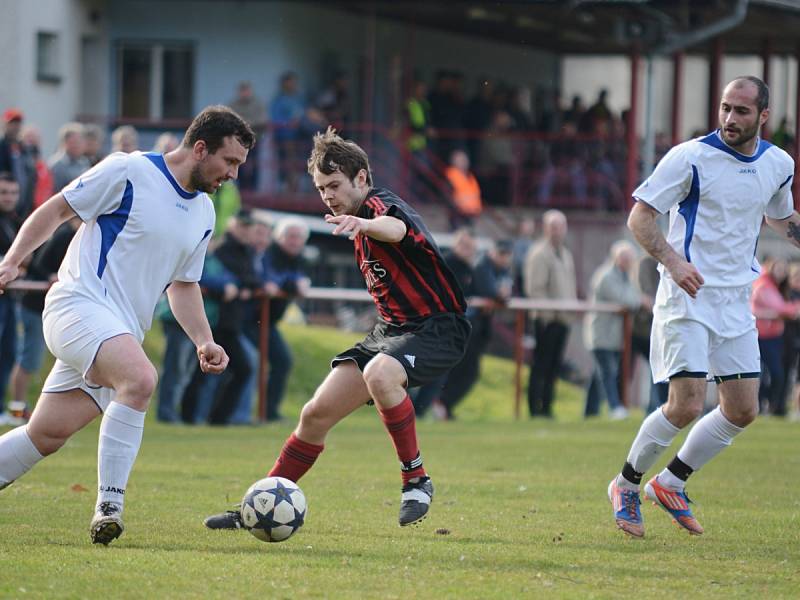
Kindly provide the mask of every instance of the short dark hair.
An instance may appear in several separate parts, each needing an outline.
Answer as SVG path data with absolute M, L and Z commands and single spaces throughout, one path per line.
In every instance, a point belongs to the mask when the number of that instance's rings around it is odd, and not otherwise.
M 743 81 L 747 81 L 754 84 L 757 88 L 758 92 L 756 100 L 757 109 L 759 113 L 768 108 L 769 106 L 769 97 L 770 95 L 769 88 L 763 80 L 755 76 L 748 75 L 746 76 L 740 76 L 735 78 L 732 83 Z
M 0 171 L 0 181 L 4 182 L 13 183 L 17 183 L 16 179 L 12 173 L 7 171 Z
M 193 120 L 185 134 L 182 143 L 183 147 L 192 148 L 196 142 L 201 140 L 205 142 L 209 152 L 213 154 L 222 146 L 226 137 L 234 136 L 241 145 L 249 150 L 255 145 L 255 134 L 243 118 L 227 106 L 219 105 L 212 105 L 202 110 Z
M 325 133 L 318 132 L 313 139 L 313 148 L 308 161 L 308 173 L 313 176 L 316 169 L 324 174 L 329 175 L 335 172 L 340 172 L 353 181 L 361 169 L 365 170 L 367 175 L 366 183 L 372 186 L 372 178 L 367 153 L 352 140 L 346 140 L 340 137 L 332 127 L 328 127 Z

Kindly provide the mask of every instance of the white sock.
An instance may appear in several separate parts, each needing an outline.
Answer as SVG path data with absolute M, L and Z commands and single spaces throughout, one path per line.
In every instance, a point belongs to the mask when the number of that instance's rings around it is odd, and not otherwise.
M 141 444 L 145 417 L 145 413 L 112 401 L 105 412 L 101 421 L 98 449 L 98 479 L 99 489 L 96 503 L 113 502 L 122 506 L 127 482 Z
M 676 456 L 694 471 L 699 469 L 732 443 L 734 437 L 745 429 L 733 424 L 725 417 L 719 407 L 717 407 L 699 420 L 690 431 L 686 440 Z M 676 490 L 682 490 L 686 483 L 666 468 L 657 476 L 661 484 Z
M 26 426 L 20 426 L 0 436 L 0 488 L 4 487 L 17 479 L 28 471 L 43 458 L 29 437 Z
M 680 432 L 679 428 L 670 423 L 663 413 L 661 406 L 645 418 L 628 454 L 627 461 L 637 473 L 644 473 L 650 469 L 664 451 L 671 443 L 676 435 Z M 624 488 L 638 489 L 639 484 L 628 480 L 620 474 L 617 479 L 617 485 Z

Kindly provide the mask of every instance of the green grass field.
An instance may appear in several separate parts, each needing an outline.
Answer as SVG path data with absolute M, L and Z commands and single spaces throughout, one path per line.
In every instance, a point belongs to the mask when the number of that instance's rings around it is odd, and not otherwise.
M 231 428 L 168 427 L 149 421 L 142 448 L 128 488 L 124 535 L 108 547 L 92 546 L 88 533 L 96 483 L 96 423 L 74 437 L 60 452 L 0 494 L 0 598 L 562 598 L 649 597 L 706 598 L 797 598 L 800 593 L 800 425 L 767 419 L 758 420 L 734 445 L 693 479 L 689 488 L 706 535 L 694 538 L 677 529 L 658 508 L 643 506 L 648 536 L 643 540 L 629 540 L 615 529 L 606 495 L 606 484 L 622 463 L 641 416 L 622 422 L 580 420 L 581 391 L 562 384 L 555 422 L 512 420 L 510 363 L 486 358 L 483 379 L 460 409 L 458 422 L 418 424 L 425 463 L 437 486 L 431 516 L 417 528 L 398 528 L 399 471 L 390 442 L 371 406 L 361 409 L 334 430 L 316 467 L 300 482 L 310 505 L 305 527 L 283 544 L 263 544 L 245 532 L 209 532 L 202 527 L 203 516 L 231 505 L 272 463 L 293 424 Z M 297 357 L 285 411 L 292 418 L 326 371 L 329 358 L 353 337 L 330 329 L 292 327 L 286 329 Z M 148 339 L 148 350 L 157 356 L 161 340 L 156 335 Z

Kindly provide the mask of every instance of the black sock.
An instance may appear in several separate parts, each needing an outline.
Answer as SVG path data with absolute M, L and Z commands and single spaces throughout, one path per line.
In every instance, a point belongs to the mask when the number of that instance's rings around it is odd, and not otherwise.
M 675 456 L 675 457 L 667 466 L 668 470 L 679 479 L 685 482 L 693 472 L 692 468 Z
M 628 462 L 626 462 L 623 467 L 621 473 L 624 479 L 636 485 L 640 485 L 644 473 L 640 473 L 634 470 L 633 466 Z

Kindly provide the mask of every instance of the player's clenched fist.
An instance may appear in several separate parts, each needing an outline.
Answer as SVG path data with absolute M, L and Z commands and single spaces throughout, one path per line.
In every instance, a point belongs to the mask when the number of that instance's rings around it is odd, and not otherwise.
M 2 294 L 7 284 L 14 280 L 18 277 L 19 271 L 17 267 L 3 263 L 0 263 L 0 294 Z
M 204 344 L 197 349 L 197 354 L 202 372 L 206 373 L 219 374 L 223 372 L 228 365 L 229 359 L 224 349 L 218 344 L 212 342 Z

